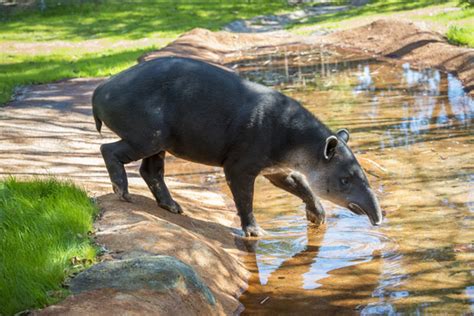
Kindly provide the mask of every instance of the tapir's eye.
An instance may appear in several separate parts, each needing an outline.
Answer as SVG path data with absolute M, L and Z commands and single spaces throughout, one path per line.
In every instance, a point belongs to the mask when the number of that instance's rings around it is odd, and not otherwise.
M 344 185 L 344 186 L 348 184 L 349 183 L 349 179 L 346 177 L 340 179 L 342 185 Z

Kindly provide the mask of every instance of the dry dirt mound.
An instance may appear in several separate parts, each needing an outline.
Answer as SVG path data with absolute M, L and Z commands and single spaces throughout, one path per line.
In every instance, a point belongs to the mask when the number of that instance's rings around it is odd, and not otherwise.
M 226 58 L 230 55 L 245 53 L 245 50 L 251 49 L 278 46 L 301 42 L 304 38 L 285 32 L 273 32 L 262 34 L 231 33 L 222 31 L 220 32 L 213 32 L 205 29 L 197 28 L 182 35 L 178 39 L 162 49 L 145 54 L 139 58 L 139 62 L 143 62 L 149 60 L 160 57 L 171 56 L 177 56 L 188 57 L 205 61 L 220 65 L 224 64 Z

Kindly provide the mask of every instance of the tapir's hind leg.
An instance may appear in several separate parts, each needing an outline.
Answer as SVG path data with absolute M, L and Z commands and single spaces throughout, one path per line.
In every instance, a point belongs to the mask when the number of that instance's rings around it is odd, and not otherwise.
M 118 195 L 120 199 L 130 202 L 131 200 L 128 190 L 128 181 L 124 165 L 133 161 L 138 160 L 144 156 L 135 150 L 126 142 L 122 140 L 117 142 L 101 145 L 100 149 L 111 180 L 114 192 Z
M 142 177 L 145 181 L 156 199 L 159 206 L 173 213 L 181 213 L 183 212 L 179 204 L 173 200 L 169 191 L 164 181 L 164 164 L 165 152 L 163 151 L 155 155 L 143 159 L 140 169 L 140 173 Z
M 304 178 L 299 173 L 293 172 L 288 174 L 284 173 L 269 174 L 265 176 L 271 183 L 280 188 L 302 199 L 306 206 L 306 211 L 307 219 L 316 224 L 321 224 L 325 222 L 325 212 L 319 200 L 312 191 Z

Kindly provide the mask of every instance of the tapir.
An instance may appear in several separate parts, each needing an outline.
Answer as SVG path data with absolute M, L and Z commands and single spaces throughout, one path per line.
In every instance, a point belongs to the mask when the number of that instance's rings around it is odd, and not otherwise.
M 381 208 L 364 172 L 348 145 L 349 134 L 346 129 L 333 132 L 297 101 L 273 89 L 244 79 L 227 69 L 194 59 L 177 57 L 163 57 L 136 65 L 106 80 L 95 89 L 92 99 L 93 111 L 96 127 L 100 133 L 103 123 L 121 139 L 117 142 L 104 144 L 100 148 L 115 193 L 123 200 L 130 201 L 125 164 L 142 159 L 140 174 L 147 184 L 160 207 L 174 213 L 183 213 L 180 205 L 174 201 L 164 180 L 164 165 L 166 152 L 187 160 L 212 166 L 222 166 L 234 200 L 245 236 L 261 236 L 265 232 L 257 225 L 253 212 L 254 181 L 260 173 L 276 186 L 300 198 L 305 203 L 307 219 L 319 225 L 325 222 L 325 212 L 318 198 L 327 199 L 358 214 L 366 214 L 373 225 L 379 225 L 382 220 Z

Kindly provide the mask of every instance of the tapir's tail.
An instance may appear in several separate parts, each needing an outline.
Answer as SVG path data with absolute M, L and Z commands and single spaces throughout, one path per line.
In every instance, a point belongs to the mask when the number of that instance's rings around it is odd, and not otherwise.
M 97 114 L 96 107 L 96 98 L 98 89 L 102 84 L 100 86 L 94 90 L 91 101 L 92 105 L 92 110 L 96 128 L 96 129 L 101 135 L 102 122 L 99 118 Z
M 102 122 L 97 116 L 94 112 L 93 114 L 96 128 L 99 133 L 101 133 L 102 123 Z

